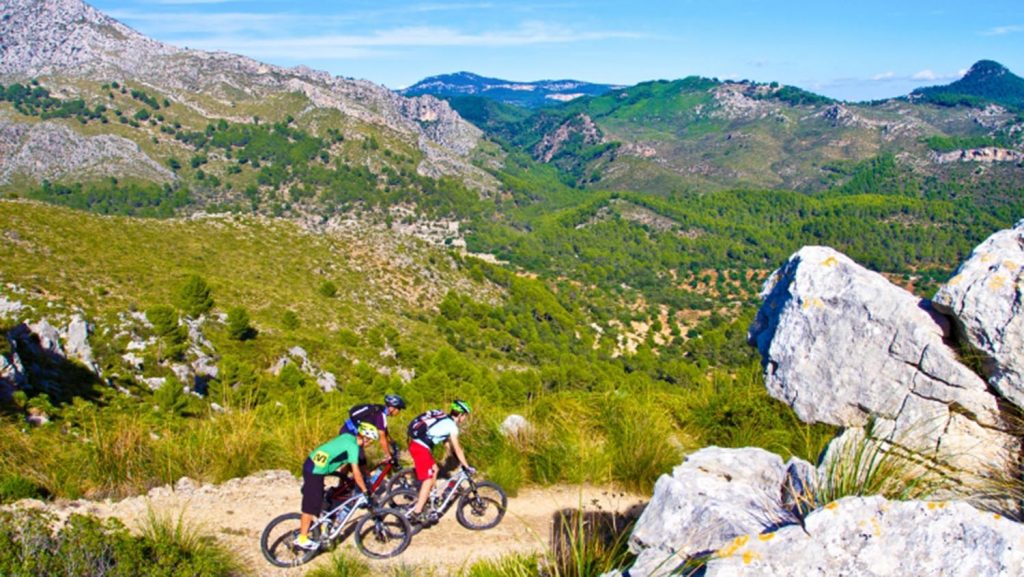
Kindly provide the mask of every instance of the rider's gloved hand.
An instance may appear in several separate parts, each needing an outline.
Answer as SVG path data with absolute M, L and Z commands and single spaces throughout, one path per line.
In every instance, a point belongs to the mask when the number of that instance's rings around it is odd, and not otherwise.
M 462 469 L 466 474 L 470 476 L 474 476 L 477 472 L 476 468 L 467 465 L 463 465 Z

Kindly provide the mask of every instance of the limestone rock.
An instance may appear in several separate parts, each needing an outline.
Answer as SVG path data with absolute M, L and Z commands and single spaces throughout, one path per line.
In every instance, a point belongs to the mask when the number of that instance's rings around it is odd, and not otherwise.
M 935 309 L 955 318 L 959 328 L 971 346 L 985 357 L 984 368 L 990 384 L 1006 398 L 1020 408 L 1024 408 L 1024 220 L 1020 220 L 1013 229 L 1001 231 L 991 236 L 976 248 L 951 279 L 939 290 L 934 299 Z
M 523 416 L 516 414 L 509 414 L 500 426 L 500 430 L 503 435 L 510 438 L 519 438 L 528 435 L 532 432 L 533 428 L 532 424 Z
M 0 318 L 5 318 L 12 319 L 16 317 L 16 315 L 24 309 L 24 305 L 19 301 L 13 300 L 9 300 L 7 296 L 3 295 L 0 295 Z
M 80 314 L 74 314 L 65 331 L 66 335 L 64 346 L 64 351 L 68 358 L 76 359 L 91 369 L 95 373 L 99 374 L 99 368 L 94 358 L 92 349 L 88 342 L 88 338 L 92 330 L 91 326 L 85 318 Z
M 167 182 L 175 179 L 174 174 L 144 153 L 137 144 L 123 137 L 114 135 L 82 136 L 60 123 L 48 121 L 32 124 L 11 123 L 0 120 L 0 184 L 8 184 L 16 177 L 26 177 L 38 181 L 46 179 L 55 181 L 72 174 L 75 178 L 120 177 L 130 176 L 158 182 Z
M 934 575 L 973 577 L 978 576 L 1014 576 L 1024 574 L 1024 526 L 994 514 L 980 511 L 963 502 L 892 502 L 876 497 L 848 497 L 816 511 L 806 518 L 804 526 L 789 526 L 772 533 L 753 533 L 739 537 L 719 550 L 706 567 L 706 577 L 745 575 L 800 576 L 856 575 L 861 576 Z
M 747 338 L 762 354 L 767 389 L 772 396 L 790 405 L 804 422 L 824 422 L 839 426 L 863 426 L 874 416 L 881 431 L 895 441 L 913 450 L 936 455 L 960 468 L 979 472 L 993 467 L 1008 470 L 1019 447 L 1019 440 L 1008 434 L 995 397 L 989 393 L 984 380 L 959 363 L 953 350 L 943 341 L 950 331 L 946 319 L 931 309 L 928 304 L 828 247 L 804 247 L 769 279 L 762 294 L 763 302 Z
M 761 532 L 795 520 L 794 516 L 784 501 L 784 488 L 806 482 L 793 480 L 793 476 L 806 479 L 813 476 L 813 467 L 808 463 L 793 458 L 787 465 L 779 456 L 757 448 L 729 449 L 709 447 L 692 454 L 669 475 L 664 475 L 657 481 L 652 499 L 636 524 L 629 542 L 630 550 L 639 556 L 629 573 L 632 577 L 668 574 L 689 557 L 718 549 L 739 536 Z
M 24 342 L 31 342 L 34 336 L 35 343 L 33 347 L 36 353 L 48 355 L 55 357 L 64 358 L 64 353 L 60 343 L 60 332 L 54 327 L 44 318 L 35 323 L 26 325 L 31 334 L 25 334 L 26 338 L 18 339 Z

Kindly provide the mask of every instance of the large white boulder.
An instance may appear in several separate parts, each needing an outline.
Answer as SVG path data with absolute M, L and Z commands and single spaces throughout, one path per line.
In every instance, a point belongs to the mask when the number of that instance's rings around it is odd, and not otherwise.
M 797 520 L 786 499 L 789 488 L 801 484 L 814 475 L 812 465 L 798 459 L 786 463 L 776 454 L 757 448 L 729 449 L 709 447 L 692 454 L 669 475 L 664 475 L 657 481 L 652 499 L 635 525 L 629 541 L 630 550 L 639 556 L 628 573 L 633 577 L 668 575 L 687 559 L 695 555 L 717 550 L 739 536 L 762 532 Z
M 764 301 L 747 337 L 762 353 L 766 386 L 772 396 L 790 405 L 803 421 L 861 427 L 874 417 L 877 432 L 908 448 L 935 456 L 965 471 L 1009 470 L 1019 451 L 1019 440 L 1008 433 L 996 397 L 990 393 L 984 380 L 960 363 L 945 339 L 949 334 L 949 322 L 922 300 L 828 247 L 804 247 L 769 279 L 762 294 Z
M 973 348 L 983 355 L 985 372 L 990 384 L 1001 394 L 1020 408 L 1024 408 L 1024 220 L 1020 220 L 1013 229 L 1001 231 L 991 236 L 976 248 L 955 274 L 934 296 L 934 305 L 936 309 L 955 318 L 961 333 Z
M 753 533 L 739 537 L 718 550 L 706 567 L 706 577 L 750 575 L 792 576 L 796 577 L 845 575 L 890 577 L 919 575 L 1010 577 L 1024 574 L 1024 526 L 995 514 L 978 510 L 963 502 L 893 502 L 876 497 L 849 497 L 830 504 L 809 515 L 803 525 L 788 526 L 772 533 Z

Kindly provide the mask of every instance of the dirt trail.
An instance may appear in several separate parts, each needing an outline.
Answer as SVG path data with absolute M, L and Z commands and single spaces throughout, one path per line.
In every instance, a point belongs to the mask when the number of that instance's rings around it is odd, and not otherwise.
M 154 488 L 149 494 L 116 502 L 70 501 L 50 507 L 62 515 L 76 512 L 121 519 L 128 527 L 137 528 L 153 513 L 176 521 L 181 517 L 187 525 L 212 536 L 238 554 L 252 575 L 272 577 L 296 577 L 325 562 L 331 555 L 322 555 L 307 566 L 295 569 L 278 569 L 265 561 L 259 549 L 259 537 L 266 524 L 277 515 L 297 510 L 300 502 L 300 481 L 285 471 L 267 471 L 219 485 L 198 485 L 187 479 L 182 479 L 173 487 Z M 488 531 L 470 531 L 458 524 L 453 509 L 435 526 L 416 535 L 408 549 L 396 559 L 384 561 L 369 561 L 376 573 L 389 573 L 394 566 L 416 567 L 416 575 L 451 575 L 481 559 L 496 558 L 513 552 L 540 552 L 548 547 L 553 520 L 560 510 L 582 508 L 590 511 L 623 512 L 647 500 L 640 496 L 592 486 L 557 486 L 525 489 L 509 499 L 508 513 L 500 525 Z M 350 555 L 362 557 L 349 538 L 339 547 Z

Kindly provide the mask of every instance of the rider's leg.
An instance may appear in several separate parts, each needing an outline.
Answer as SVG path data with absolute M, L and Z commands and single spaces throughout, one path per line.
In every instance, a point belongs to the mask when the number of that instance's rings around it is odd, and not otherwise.
M 413 513 L 417 514 L 422 513 L 431 489 L 435 482 L 437 471 L 437 467 L 430 450 L 426 445 L 414 440 L 409 445 L 409 451 L 414 463 L 418 480 L 421 481 L 416 503 L 413 508 Z
M 313 520 L 320 514 L 324 496 L 324 486 L 325 476 L 312 473 L 314 466 L 311 460 L 307 458 L 303 468 L 302 502 L 301 506 L 300 533 L 301 538 L 307 536 Z

